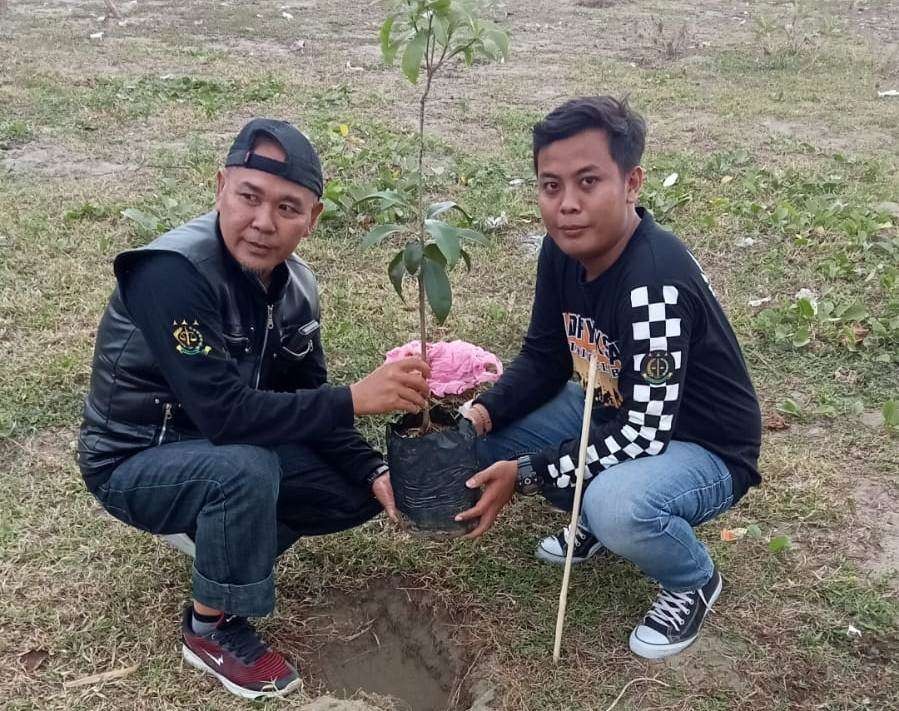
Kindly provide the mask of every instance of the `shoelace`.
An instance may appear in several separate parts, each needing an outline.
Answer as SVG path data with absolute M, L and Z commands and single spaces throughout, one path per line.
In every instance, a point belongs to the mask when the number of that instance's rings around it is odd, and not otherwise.
M 678 632 L 684 623 L 690 608 L 695 602 L 696 592 L 692 591 L 679 593 L 672 592 L 662 589 L 646 616 L 646 617 Z
M 575 549 L 580 545 L 591 535 L 588 529 L 578 524 L 575 533 Z M 565 527 L 562 532 L 565 543 L 569 543 L 570 535 L 570 528 Z
M 212 636 L 219 643 L 246 663 L 251 664 L 267 653 L 268 648 L 259 637 L 255 629 L 245 617 L 232 616 L 225 619 Z

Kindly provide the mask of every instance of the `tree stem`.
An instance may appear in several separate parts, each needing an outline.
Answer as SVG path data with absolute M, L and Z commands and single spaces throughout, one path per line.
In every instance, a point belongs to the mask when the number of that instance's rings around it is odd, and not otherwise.
M 425 108 L 433 76 L 433 70 L 428 60 L 426 83 L 424 91 L 420 99 L 419 126 L 418 186 L 419 239 L 423 251 L 426 243 L 425 215 L 424 210 L 424 179 L 423 172 Z M 425 286 L 421 269 L 419 266 L 418 280 L 419 312 L 419 319 L 421 350 L 421 358 L 427 363 L 427 335 L 426 300 Z M 422 424 L 420 434 L 424 435 L 430 428 L 430 399 L 428 395 L 427 404 L 423 412 Z

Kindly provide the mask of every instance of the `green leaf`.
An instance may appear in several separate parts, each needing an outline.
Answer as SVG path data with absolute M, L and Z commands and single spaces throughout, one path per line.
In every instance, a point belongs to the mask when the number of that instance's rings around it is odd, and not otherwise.
M 808 320 L 814 319 L 815 313 L 815 308 L 808 298 L 800 298 L 797 302 L 796 301 L 800 316 Z
M 367 201 L 380 200 L 381 202 L 379 209 L 382 211 L 395 207 L 402 207 L 406 209 L 412 209 L 412 206 L 408 199 L 400 192 L 393 190 L 385 190 L 368 194 L 358 199 L 354 204 L 355 206 Z
M 451 287 L 445 270 L 445 266 L 425 256 L 421 264 L 421 277 L 424 282 L 426 296 L 437 323 L 442 325 L 451 310 L 452 302 Z
M 867 310 L 863 304 L 857 302 L 848 305 L 841 309 L 837 312 L 840 318 L 844 321 L 860 321 L 868 316 Z
M 793 336 L 792 341 L 792 345 L 797 348 L 801 348 L 809 344 L 811 340 L 810 332 L 807 326 L 803 325 L 798 327 Z
M 380 30 L 380 38 L 382 57 L 387 65 L 392 65 L 395 59 L 396 54 L 399 47 L 399 43 L 390 43 L 391 34 L 396 17 L 392 14 L 384 22 Z
M 406 271 L 403 259 L 404 250 L 399 250 L 394 256 L 388 266 L 388 276 L 396 291 L 402 300 L 405 301 L 402 289 L 402 282 Z
M 891 428 L 899 428 L 899 401 L 893 400 L 887 400 L 882 407 L 882 414 L 886 425 Z
M 796 417 L 801 417 L 801 409 L 795 401 L 789 398 L 787 398 L 777 405 L 776 409 L 781 412 Z
M 817 316 L 819 321 L 833 321 L 838 319 L 833 318 L 832 315 L 834 311 L 834 306 L 832 302 L 823 300 L 818 303 L 818 312 Z
M 321 200 L 324 208 L 320 217 L 320 221 L 325 222 L 336 219 L 340 210 L 338 204 L 327 197 L 323 196 Z
M 451 0 L 434 0 L 428 4 L 428 9 L 434 12 L 436 15 L 445 17 L 449 12 L 451 8 Z
M 464 249 L 460 249 L 460 254 L 462 259 L 466 266 L 466 269 L 469 273 L 471 269 L 471 261 L 470 256 Z
M 404 51 L 401 63 L 402 70 L 409 81 L 413 84 L 417 83 L 420 71 L 420 67 L 427 45 L 429 37 L 429 33 L 425 30 L 417 33 L 409 43 Z
M 463 239 L 474 242 L 478 244 L 485 245 L 489 243 L 488 238 L 478 231 L 466 228 L 461 228 L 453 226 L 439 220 L 433 219 L 425 219 L 425 225 L 426 231 L 433 236 L 436 240 L 439 233 L 450 234 L 457 239 Z
M 488 238 L 482 233 L 473 229 L 461 228 L 456 228 L 458 233 L 461 238 L 482 245 L 490 244 Z
M 420 242 L 416 241 L 411 241 L 405 247 L 403 257 L 405 268 L 408 273 L 413 275 L 418 271 L 422 258 L 423 250 Z
M 447 264 L 450 268 L 454 267 L 460 256 L 461 247 L 460 240 L 459 229 L 438 220 L 425 220 L 426 229 L 434 239 L 441 252 L 445 256 Z
M 785 535 L 780 535 L 771 539 L 768 546 L 770 552 L 776 554 L 785 550 L 789 550 L 792 546 L 789 536 Z
M 138 224 L 140 227 L 149 232 L 156 232 L 160 230 L 159 221 L 155 216 L 135 208 L 128 208 L 121 212 L 122 216 Z
M 473 63 L 474 55 L 473 51 L 470 45 L 464 48 L 463 53 L 465 64 L 470 67 Z
M 345 186 L 340 180 L 332 179 L 327 182 L 323 192 L 323 199 L 326 198 L 336 202 L 340 199 L 345 191 Z
M 444 47 L 448 44 L 450 37 L 450 27 L 447 17 L 439 14 L 437 14 L 433 17 L 432 26 L 432 32 L 439 47 Z
M 379 243 L 389 236 L 404 229 L 402 225 L 391 223 L 377 226 L 366 234 L 362 241 L 363 248 L 369 248 Z
M 445 267 L 446 265 L 446 259 L 437 244 L 432 243 L 425 245 L 423 252 L 423 256 Z
M 494 28 L 492 29 L 487 29 L 484 34 L 486 39 L 496 47 L 497 52 L 492 52 L 490 56 L 495 59 L 508 58 L 509 42 L 508 34 L 498 29 Z
M 429 219 L 433 219 L 442 214 L 452 209 L 459 211 L 467 220 L 471 221 L 471 216 L 459 205 L 453 201 L 443 201 L 441 202 L 436 202 L 429 205 L 426 210 L 426 217 Z

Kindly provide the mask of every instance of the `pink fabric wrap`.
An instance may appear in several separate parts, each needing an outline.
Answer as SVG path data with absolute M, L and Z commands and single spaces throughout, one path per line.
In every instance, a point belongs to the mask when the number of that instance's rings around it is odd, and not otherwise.
M 428 382 L 433 395 L 437 397 L 462 394 L 481 384 L 498 380 L 503 371 L 501 360 L 492 353 L 466 341 L 457 340 L 450 342 L 442 341 L 428 344 L 428 361 L 431 368 L 431 377 Z M 420 357 L 421 352 L 420 341 L 416 340 L 389 351 L 384 362 L 392 362 L 409 357 Z

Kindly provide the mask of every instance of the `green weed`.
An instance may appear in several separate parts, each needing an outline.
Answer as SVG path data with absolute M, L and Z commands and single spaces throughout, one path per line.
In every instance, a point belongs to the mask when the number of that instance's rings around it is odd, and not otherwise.
M 147 116 L 160 110 L 163 105 L 173 103 L 193 106 L 209 118 L 230 106 L 238 106 L 248 103 L 265 102 L 277 97 L 284 91 L 284 85 L 280 80 L 270 77 L 257 82 L 243 84 L 235 81 L 201 78 L 189 76 L 165 76 L 131 79 L 109 78 L 99 79 L 92 88 L 88 106 L 135 118 Z
M 33 132 L 31 127 L 26 121 L 20 120 L 8 120 L 4 121 L 0 121 L 0 150 L 7 150 L 17 145 L 25 143 L 31 140 L 33 136 Z

